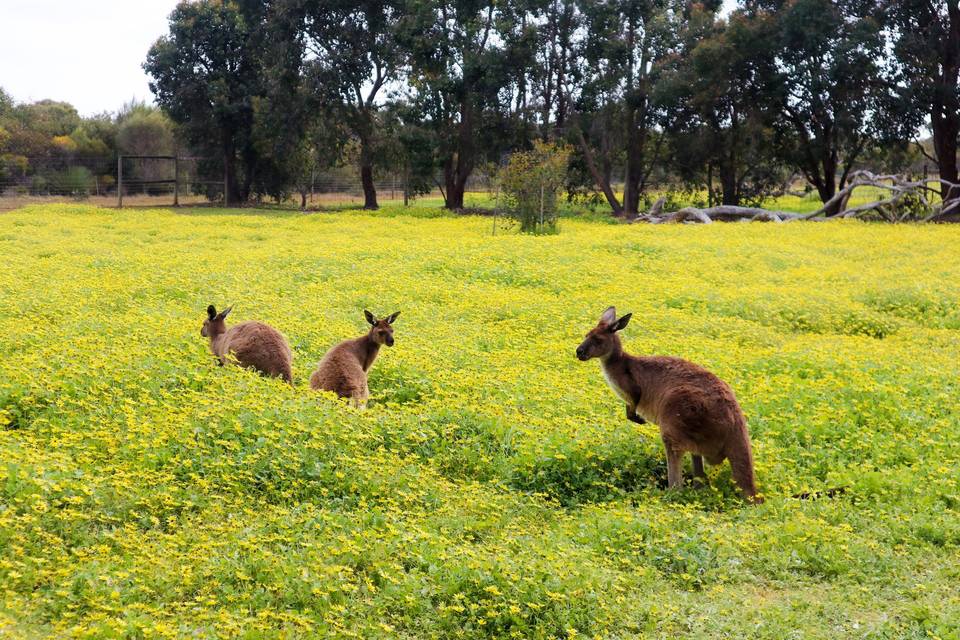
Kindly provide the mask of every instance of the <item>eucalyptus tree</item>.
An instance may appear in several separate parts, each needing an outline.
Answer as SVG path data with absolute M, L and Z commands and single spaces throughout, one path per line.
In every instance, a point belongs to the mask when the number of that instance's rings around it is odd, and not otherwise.
M 222 159 L 225 178 L 225 200 L 229 203 L 243 202 L 248 197 L 258 161 L 253 136 L 256 102 L 265 95 L 262 53 L 266 47 L 264 26 L 268 9 L 267 2 L 222 2 L 215 0 L 179 3 L 169 17 L 169 33 L 157 40 L 149 50 L 144 68 L 150 78 L 150 87 L 159 106 L 177 123 L 191 145 L 201 151 L 217 153 Z
M 678 8 L 666 0 L 626 0 L 619 2 L 607 2 L 603 0 L 581 0 L 580 7 L 583 18 L 583 33 L 577 53 L 583 58 L 582 73 L 576 104 L 575 138 L 596 186 L 602 190 L 615 215 L 633 215 L 638 212 L 640 197 L 651 171 L 662 157 L 664 137 L 661 127 L 662 113 L 652 98 L 666 57 L 676 49 Z M 612 171 L 618 164 L 623 166 L 624 192 L 622 205 L 614 191 Z
M 766 39 L 743 14 L 733 14 L 728 22 L 719 18 L 715 8 L 698 5 L 690 9 L 682 31 L 680 52 L 668 60 L 655 99 L 667 113 L 668 129 L 672 135 L 672 166 L 685 180 L 706 182 L 712 205 L 714 174 L 720 181 L 720 200 L 723 205 L 738 205 L 744 200 L 755 201 L 783 181 L 781 166 L 775 155 L 774 124 L 775 107 L 764 93 L 767 80 L 774 70 L 772 57 L 767 55 Z
M 933 140 L 933 159 L 937 165 L 940 177 L 953 184 L 958 181 L 957 151 L 960 132 L 960 3 L 956 0 L 901 0 L 887 3 L 890 26 L 894 39 L 894 63 L 900 87 L 904 89 L 904 111 L 901 116 L 916 123 L 928 120 Z M 941 194 L 944 199 L 960 197 L 956 192 L 950 194 L 948 185 L 941 184 Z
M 374 175 L 380 132 L 378 113 L 385 91 L 401 78 L 406 58 L 397 30 L 403 22 L 403 2 L 395 0 L 363 0 L 359 2 L 344 0 L 294 0 L 302 14 L 301 34 L 305 57 L 304 71 L 315 94 L 329 111 L 338 111 L 359 144 L 359 165 L 365 208 L 375 210 L 378 206 Z
M 884 18 L 880 3 L 870 0 L 745 0 L 745 16 L 753 22 L 753 28 L 764 32 L 774 71 L 762 88 L 762 93 L 773 99 L 777 111 L 783 159 L 802 173 L 817 191 L 825 204 L 846 184 L 848 177 L 865 150 L 878 139 L 899 137 L 903 123 L 888 116 L 892 89 L 883 71 L 885 53 Z M 843 204 L 835 200 L 833 209 Z
M 436 138 L 435 159 L 442 171 L 442 187 L 446 208 L 462 209 L 467 181 L 479 162 L 486 158 L 491 159 L 511 146 L 516 120 L 511 110 L 512 99 L 517 95 L 518 72 L 529 68 L 531 49 L 519 41 L 527 32 L 523 25 L 524 8 L 513 0 L 409 0 L 401 26 L 402 43 L 409 55 L 410 68 L 409 83 L 412 93 L 409 102 L 420 110 L 422 126 L 431 128 Z
M 535 106 L 539 113 L 540 136 L 545 141 L 564 132 L 571 111 L 570 96 L 579 76 L 579 67 L 576 49 L 578 42 L 578 31 L 582 24 L 582 15 L 575 0 L 547 0 L 534 6 L 535 16 L 538 25 L 534 64 L 530 66 L 531 90 L 535 96 Z

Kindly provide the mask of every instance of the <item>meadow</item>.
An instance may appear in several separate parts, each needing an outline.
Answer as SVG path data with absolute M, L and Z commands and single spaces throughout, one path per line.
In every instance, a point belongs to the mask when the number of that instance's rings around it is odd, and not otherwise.
M 0 217 L 0 638 L 216 638 L 960 638 L 960 227 L 855 223 L 624 225 L 564 218 L 558 236 L 492 235 L 488 218 L 445 216 L 437 209 L 301 214 L 247 210 L 109 210 L 65 204 L 27 207 Z M 763 506 L 745 505 L 730 478 L 729 465 L 709 468 L 710 488 L 666 492 L 665 461 L 656 426 L 629 423 L 594 362 L 579 363 L 573 351 L 607 304 L 635 315 L 623 336 L 628 353 L 681 355 L 713 370 L 732 385 L 749 421 Z M 393 348 L 383 350 L 370 375 L 371 404 L 365 413 L 308 389 L 307 378 L 327 347 L 365 331 L 363 308 L 383 315 L 400 309 Z M 234 367 L 218 368 L 199 330 L 210 303 L 235 306 L 229 321 L 263 320 L 283 331 L 294 350 L 294 387 Z M 792 495 L 844 486 L 843 495 L 803 501 Z

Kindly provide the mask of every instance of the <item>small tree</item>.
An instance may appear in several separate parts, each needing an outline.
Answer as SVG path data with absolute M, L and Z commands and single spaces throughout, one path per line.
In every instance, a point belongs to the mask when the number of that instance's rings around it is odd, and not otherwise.
M 565 181 L 570 155 L 569 147 L 552 143 L 536 141 L 532 150 L 512 154 L 506 166 L 500 171 L 498 176 L 504 204 L 508 215 L 519 223 L 521 232 L 540 234 L 557 232 L 557 195 Z

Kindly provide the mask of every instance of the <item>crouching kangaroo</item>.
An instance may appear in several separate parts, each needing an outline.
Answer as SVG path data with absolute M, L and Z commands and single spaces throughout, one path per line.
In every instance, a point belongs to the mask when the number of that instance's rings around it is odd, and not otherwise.
M 670 488 L 682 487 L 682 456 L 687 452 L 692 453 L 694 476 L 701 481 L 706 479 L 703 464 L 704 457 L 710 464 L 718 464 L 729 458 L 733 477 L 747 499 L 755 503 L 763 502 L 756 489 L 751 445 L 744 415 L 730 387 L 716 376 L 696 364 L 674 357 L 635 357 L 624 353 L 618 332 L 626 327 L 632 314 L 617 319 L 614 307 L 609 307 L 602 315 L 597 326 L 591 330 L 575 352 L 579 360 L 600 359 L 604 377 L 614 393 L 626 403 L 626 417 L 634 422 L 643 423 L 645 419 L 658 424 L 666 452 L 668 467 L 668 484 Z
M 381 345 L 393 346 L 394 341 L 392 325 L 400 312 L 396 312 L 385 318 L 378 320 L 371 312 L 364 310 L 365 317 L 371 327 L 368 333 L 358 338 L 341 342 L 327 352 L 310 378 L 310 387 L 315 390 L 323 390 L 335 392 L 339 397 L 349 398 L 353 406 L 365 409 L 369 396 L 367 373 L 377 356 Z
M 266 324 L 254 321 L 247 321 L 227 328 L 225 320 L 232 309 L 232 305 L 218 313 L 212 304 L 207 309 L 208 317 L 203 324 L 201 335 L 209 338 L 211 350 L 222 366 L 232 361 L 242 367 L 252 367 L 263 374 L 272 377 L 280 377 L 287 382 L 292 384 L 292 352 L 285 338 L 280 332 Z

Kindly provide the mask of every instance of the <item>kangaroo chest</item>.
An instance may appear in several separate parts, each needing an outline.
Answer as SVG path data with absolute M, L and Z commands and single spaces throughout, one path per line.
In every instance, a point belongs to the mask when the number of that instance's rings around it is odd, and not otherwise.
M 633 408 L 634 403 L 627 392 L 619 385 L 615 376 L 611 375 L 606 366 L 601 366 L 601 368 L 604 378 L 609 386 L 616 396 Z

